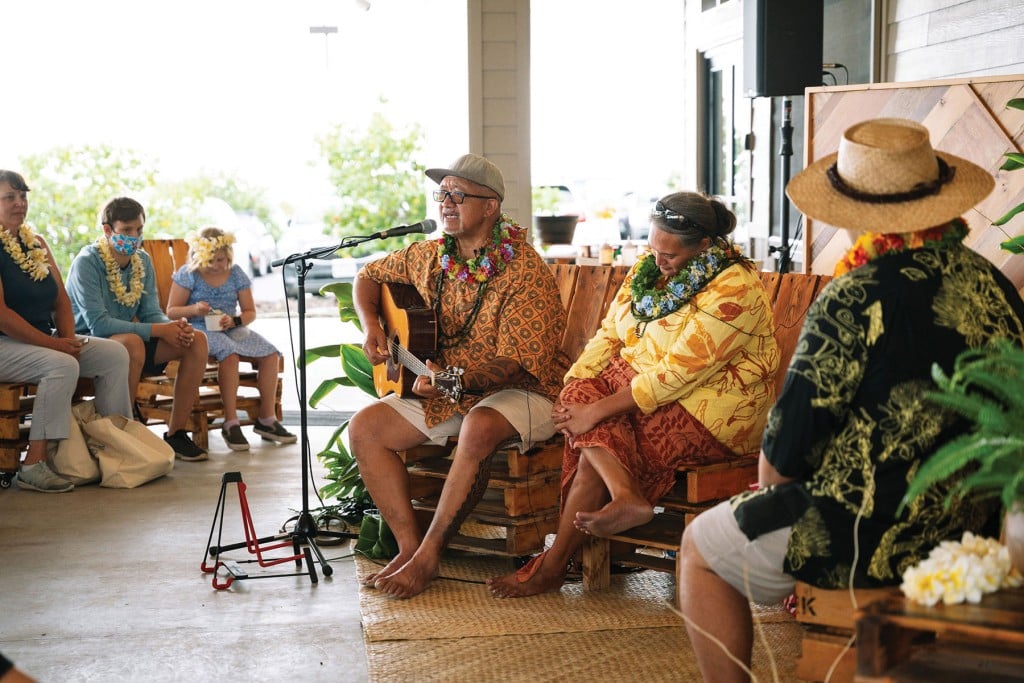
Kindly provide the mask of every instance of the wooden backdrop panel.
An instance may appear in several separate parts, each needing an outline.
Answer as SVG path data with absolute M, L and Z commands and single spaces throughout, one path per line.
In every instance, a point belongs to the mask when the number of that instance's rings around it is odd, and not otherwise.
M 1006 152 L 1021 152 L 1024 147 L 1024 112 L 1006 108 L 1006 102 L 1015 97 L 1024 97 L 1024 75 L 999 77 L 811 88 L 806 91 L 805 165 L 836 151 L 843 131 L 854 123 L 872 118 L 895 117 L 915 120 L 928 128 L 935 148 L 967 159 L 990 171 L 996 179 L 996 187 L 992 194 L 964 216 L 972 229 L 966 243 L 1000 267 L 1024 295 L 1024 258 L 1015 257 L 1000 249 L 999 244 L 1010 237 L 1024 234 L 1024 217 L 1019 216 L 1002 228 L 990 224 L 1024 200 L 1024 171 L 1008 172 L 999 170 Z M 817 221 L 806 219 L 805 262 L 810 273 L 831 274 L 835 265 L 853 242 L 847 232 Z

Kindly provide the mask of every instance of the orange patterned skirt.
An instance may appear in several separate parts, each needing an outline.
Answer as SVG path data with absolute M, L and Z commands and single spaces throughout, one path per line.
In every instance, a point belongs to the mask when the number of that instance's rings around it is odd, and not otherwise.
M 735 460 L 738 456 L 719 442 L 703 425 L 678 403 L 674 402 L 646 415 L 638 410 L 608 418 L 589 431 L 566 439 L 561 480 L 562 501 L 566 498 L 578 466 L 581 447 L 600 447 L 610 452 L 637 481 L 649 502 L 654 503 L 671 489 L 675 481 L 675 471 L 678 465 L 702 465 Z M 616 356 L 597 378 L 574 380 L 564 387 L 560 395 L 562 405 L 590 404 L 627 386 L 637 373 L 620 357 Z

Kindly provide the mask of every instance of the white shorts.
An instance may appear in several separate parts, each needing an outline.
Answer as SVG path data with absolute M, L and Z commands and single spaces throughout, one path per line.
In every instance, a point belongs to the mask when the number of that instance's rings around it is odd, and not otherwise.
M 791 527 L 785 527 L 762 535 L 751 542 L 738 525 L 729 501 L 724 501 L 699 515 L 690 523 L 689 532 L 704 560 L 716 574 L 753 602 L 768 604 L 783 600 L 794 591 L 795 579 L 783 571 Z
M 519 450 L 523 453 L 536 443 L 545 441 L 553 436 L 556 430 L 551 417 L 553 402 L 541 395 L 518 389 L 506 389 L 481 399 L 470 411 L 483 407 L 495 410 L 508 420 L 520 436 Z M 448 438 L 459 434 L 464 416 L 456 415 L 433 427 L 427 427 L 421 399 L 403 398 L 394 393 L 380 399 L 397 412 L 413 426 L 425 435 L 429 444 L 444 445 Z

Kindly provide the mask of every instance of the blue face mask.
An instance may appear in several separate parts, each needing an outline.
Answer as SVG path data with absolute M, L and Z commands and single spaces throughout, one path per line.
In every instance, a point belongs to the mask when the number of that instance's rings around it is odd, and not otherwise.
M 116 233 L 111 233 L 110 237 L 110 241 L 112 249 L 119 254 L 127 256 L 133 256 L 137 251 L 141 242 L 141 236 L 129 236 Z

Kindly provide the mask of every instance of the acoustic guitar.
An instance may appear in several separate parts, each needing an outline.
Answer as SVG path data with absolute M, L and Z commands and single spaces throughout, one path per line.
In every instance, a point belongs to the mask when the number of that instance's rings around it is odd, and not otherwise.
M 457 402 L 462 394 L 461 378 L 464 371 L 459 368 L 449 367 L 444 371 L 431 371 L 419 357 L 432 357 L 437 351 L 438 326 L 435 311 L 426 306 L 422 298 L 413 286 L 385 282 L 381 287 L 380 317 L 388 342 L 390 357 L 385 362 L 373 366 L 374 385 L 378 396 L 382 397 L 394 392 L 403 397 L 417 397 L 411 391 L 417 375 L 430 375 L 432 385 L 453 402 Z

